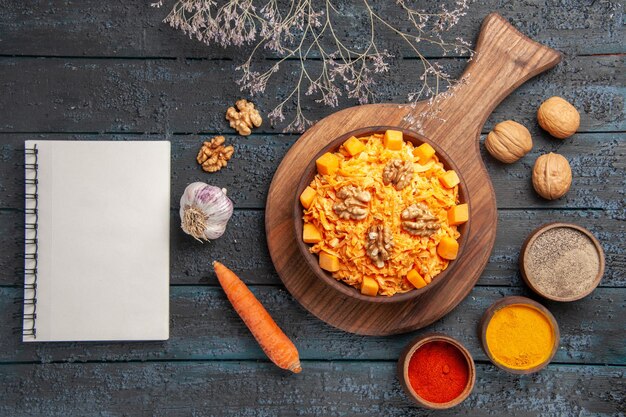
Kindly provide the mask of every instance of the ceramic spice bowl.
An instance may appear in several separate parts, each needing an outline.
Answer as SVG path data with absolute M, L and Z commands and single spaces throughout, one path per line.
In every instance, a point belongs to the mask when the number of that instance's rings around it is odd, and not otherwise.
M 443 334 L 431 333 L 419 337 L 410 342 L 403 351 L 399 359 L 397 371 L 400 383 L 408 397 L 415 403 L 425 408 L 439 410 L 451 408 L 459 404 L 469 396 L 475 385 L 476 371 L 473 359 L 468 350 L 457 340 Z
M 542 305 L 528 298 L 519 296 L 509 296 L 501 299 L 490 306 L 483 315 L 479 325 L 480 339 L 485 352 L 493 364 L 508 372 L 516 374 L 529 374 L 540 371 L 552 360 L 559 346 L 560 333 L 558 325 L 553 315 Z
M 605 260 L 602 248 L 597 239 L 586 229 L 578 225 L 567 223 L 550 223 L 540 227 L 531 233 L 523 245 L 520 255 L 520 271 L 525 282 L 533 291 L 545 298 L 556 301 L 565 302 L 578 300 L 588 295 L 600 284 L 605 268 Z

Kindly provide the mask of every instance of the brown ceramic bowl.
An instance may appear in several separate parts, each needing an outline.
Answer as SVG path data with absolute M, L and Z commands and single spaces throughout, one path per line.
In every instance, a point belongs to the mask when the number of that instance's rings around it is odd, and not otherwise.
M 408 344 L 403 351 L 398 362 L 397 370 L 398 378 L 404 391 L 412 401 L 421 406 L 426 408 L 440 410 L 451 408 L 459 404 L 469 396 L 474 387 L 476 375 L 476 371 L 473 359 L 470 353 L 460 342 L 453 338 L 439 333 L 429 333 L 415 339 Z M 467 385 L 460 395 L 455 399 L 445 403 L 436 403 L 428 401 L 418 395 L 413 388 L 409 380 L 408 371 L 409 365 L 411 358 L 418 348 L 431 342 L 445 342 L 455 347 L 463 355 L 467 362 L 469 374 Z
M 583 298 L 593 292 L 600 282 L 603 276 L 605 268 L 605 259 L 603 250 L 599 242 L 591 232 L 584 228 L 575 224 L 555 222 L 543 225 L 533 231 L 528 237 L 524 243 L 521 250 L 519 260 L 520 272 L 525 283 L 536 293 L 543 297 L 554 301 L 565 302 L 575 301 Z M 594 245 L 599 257 L 599 268 L 598 273 L 593 283 L 588 290 L 571 297 L 560 297 L 546 293 L 539 289 L 535 284 L 535 280 L 531 271 L 527 266 L 527 250 L 534 243 L 538 236 L 545 232 L 555 228 L 570 228 L 580 232 L 586 236 Z
M 428 143 L 434 148 L 439 159 L 447 170 L 454 169 L 460 178 L 459 191 L 459 202 L 464 203 L 469 203 L 467 197 L 467 189 L 461 172 L 447 154 L 435 143 L 415 132 L 395 127 L 377 126 L 364 128 L 349 132 L 335 139 L 316 154 L 306 167 L 295 193 L 293 214 L 296 239 L 300 252 L 315 275 L 326 284 L 332 287 L 346 296 L 366 302 L 379 303 L 390 303 L 410 300 L 430 290 L 444 280 L 456 266 L 456 262 L 451 260 L 447 269 L 435 277 L 431 283 L 420 289 L 415 289 L 405 293 L 388 296 L 369 296 L 361 294 L 359 290 L 333 278 L 331 274 L 321 269 L 318 263 L 318 256 L 309 252 L 310 245 L 303 242 L 302 236 L 303 230 L 303 208 L 299 200 L 299 196 L 315 177 L 317 170 L 315 161 L 326 152 L 335 152 L 350 136 L 361 137 L 384 132 L 389 129 L 402 131 L 404 140 L 413 143 L 416 147 L 424 143 Z M 470 230 L 472 207 L 469 207 L 470 217 L 468 222 L 458 226 L 458 230 L 461 235 L 458 241 L 459 245 L 458 259 L 462 256 L 465 245 L 465 235 Z
M 479 328 L 481 343 L 484 351 L 492 363 L 501 369 L 514 374 L 519 374 L 523 375 L 538 372 L 550 363 L 554 356 L 559 346 L 560 334 L 559 328 L 555 318 L 544 306 L 526 297 L 518 296 L 508 296 L 497 301 L 488 308 L 483 315 L 479 324 Z M 525 305 L 534 308 L 544 314 L 552 326 L 554 334 L 554 344 L 551 352 L 547 359 L 542 363 L 532 368 L 526 369 L 518 369 L 510 368 L 496 361 L 488 347 L 486 339 L 486 331 L 489 323 L 495 313 L 499 310 L 510 305 Z

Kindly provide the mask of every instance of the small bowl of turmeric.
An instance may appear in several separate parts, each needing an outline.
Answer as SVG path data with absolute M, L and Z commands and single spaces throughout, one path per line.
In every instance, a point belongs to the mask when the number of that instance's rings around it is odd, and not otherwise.
M 483 348 L 490 360 L 498 367 L 508 372 L 516 374 L 529 374 L 540 371 L 552 360 L 558 348 L 560 335 L 558 325 L 553 315 L 542 305 L 528 298 L 519 296 L 508 296 L 496 302 L 485 311 L 480 323 L 480 336 Z

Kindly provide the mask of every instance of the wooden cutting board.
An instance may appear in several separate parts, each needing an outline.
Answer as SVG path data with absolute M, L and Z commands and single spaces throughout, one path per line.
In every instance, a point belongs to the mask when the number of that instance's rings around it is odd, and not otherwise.
M 266 229 L 268 245 L 272 260 L 279 275 L 290 293 L 310 312 L 327 323 L 345 331 L 367 335 L 390 335 L 419 329 L 432 323 L 449 312 L 469 294 L 486 265 L 495 240 L 497 219 L 496 203 L 493 188 L 479 152 L 479 136 L 485 121 L 494 108 L 517 87 L 530 78 L 556 65 L 562 59 L 559 53 L 524 36 L 499 15 L 494 13 L 484 19 L 475 50 L 476 54 L 467 67 L 460 81 L 451 91 L 440 94 L 432 100 L 409 104 L 376 104 L 353 107 L 335 113 L 323 119 L 307 130 L 291 148 L 276 171 L 269 192 L 266 207 Z M 334 139 L 350 131 L 370 126 L 395 126 L 416 131 L 438 145 L 455 162 L 468 193 L 467 200 L 470 210 L 470 222 L 465 231 L 465 247 L 461 256 L 450 264 L 448 275 L 439 285 L 410 301 L 395 303 L 371 303 L 350 298 L 325 284 L 312 273 L 299 251 L 294 230 L 293 207 L 297 185 L 308 163 L 320 150 Z

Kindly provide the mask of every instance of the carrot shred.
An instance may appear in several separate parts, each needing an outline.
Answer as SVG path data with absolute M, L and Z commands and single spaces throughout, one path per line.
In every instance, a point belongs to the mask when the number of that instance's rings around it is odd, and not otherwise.
M 267 311 L 254 295 L 235 273 L 219 262 L 214 261 L 213 266 L 218 279 L 228 298 L 235 310 L 244 322 L 270 360 L 279 367 L 297 373 L 302 370 L 297 349 L 291 340 L 286 336 Z
M 400 150 L 389 150 L 384 147 L 381 135 L 358 138 L 366 145 L 364 150 L 353 157 L 341 152 L 339 170 L 333 175 L 316 175 L 310 185 L 317 193 L 318 197 L 310 207 L 303 212 L 304 222 L 316 225 L 322 234 L 322 240 L 309 248 L 312 253 L 326 252 L 337 256 L 340 261 L 340 269 L 333 273 L 333 277 L 359 289 L 365 277 L 373 278 L 379 285 L 379 294 L 387 296 L 412 290 L 414 286 L 404 277 L 414 268 L 426 279 L 430 280 L 447 268 L 449 261 L 440 257 L 435 250 L 442 237 L 460 238 L 457 227 L 448 223 L 447 210 L 458 203 L 458 186 L 448 189 L 441 185 L 438 177 L 446 171 L 436 154 L 426 165 L 422 166 L 413 154 L 414 145 L 406 141 Z M 339 218 L 333 209 L 338 191 L 346 185 L 353 185 L 371 193 L 372 197 L 367 218 L 361 221 Z M 401 228 L 401 213 L 408 205 L 423 201 L 438 220 L 441 229 L 429 237 L 412 236 Z M 390 259 L 381 269 L 374 265 L 365 252 L 367 230 L 373 222 L 383 222 L 391 228 L 395 245 Z M 410 185 L 399 191 L 391 185 L 385 185 L 382 180 L 382 172 L 389 159 L 400 159 L 420 166 Z

